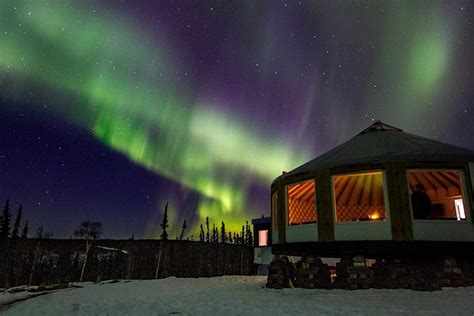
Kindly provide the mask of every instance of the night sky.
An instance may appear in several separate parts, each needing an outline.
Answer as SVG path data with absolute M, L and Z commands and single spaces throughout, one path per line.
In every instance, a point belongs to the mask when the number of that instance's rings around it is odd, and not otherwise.
M 228 229 L 237 229 L 246 220 L 270 213 L 270 183 L 284 170 L 290 170 L 341 143 L 378 119 L 412 133 L 474 149 L 474 3 L 469 1 L 155 1 L 80 1 L 50 0 L 15 1 L 1 0 L 0 5 L 0 202 L 10 198 L 15 214 L 20 202 L 33 231 L 42 224 L 58 238 L 68 238 L 81 220 L 90 219 L 103 222 L 105 238 L 153 238 L 159 235 L 160 212 L 168 200 L 170 204 L 171 239 L 178 233 L 184 217 L 194 232 L 207 215 L 213 223 L 224 220 Z

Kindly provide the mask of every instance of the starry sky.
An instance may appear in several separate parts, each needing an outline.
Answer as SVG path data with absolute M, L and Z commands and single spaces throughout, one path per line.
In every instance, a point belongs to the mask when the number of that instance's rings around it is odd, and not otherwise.
M 270 214 L 270 182 L 284 170 L 290 170 L 341 143 L 378 119 L 412 133 L 474 149 L 474 4 L 469 1 L 277 1 L 134 1 L 1 0 L 0 8 L 0 200 L 10 198 L 14 211 L 21 204 L 33 230 L 41 224 L 58 238 L 68 238 L 81 220 L 91 219 L 103 222 L 105 238 L 156 238 L 164 205 L 169 200 L 171 238 L 178 233 L 183 219 L 187 219 L 190 236 L 207 217 L 216 224 L 224 220 L 229 230 L 237 230 L 246 220 Z

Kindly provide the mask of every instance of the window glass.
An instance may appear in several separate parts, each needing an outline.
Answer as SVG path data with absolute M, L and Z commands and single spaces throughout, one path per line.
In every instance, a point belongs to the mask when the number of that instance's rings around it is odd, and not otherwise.
M 316 223 L 316 203 L 315 184 L 313 180 L 307 181 L 287 186 L 287 197 L 288 219 L 288 225 L 297 225 L 311 223 Z
M 333 191 L 335 196 L 336 220 L 338 222 L 371 221 L 381 221 L 386 219 L 386 215 L 384 195 L 383 178 L 382 172 L 373 172 L 354 174 L 341 175 L 333 177 Z
M 261 230 L 259 231 L 258 240 L 258 246 L 267 246 L 268 244 L 268 230 Z
M 412 212 L 414 219 L 458 220 L 466 220 L 466 212 L 464 208 L 464 201 L 461 178 L 462 172 L 454 170 L 414 170 L 408 172 L 409 189 Z

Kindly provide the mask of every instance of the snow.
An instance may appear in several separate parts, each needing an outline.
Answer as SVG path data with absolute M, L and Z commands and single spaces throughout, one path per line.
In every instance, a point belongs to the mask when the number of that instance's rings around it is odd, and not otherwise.
M 274 315 L 285 314 L 312 315 L 319 314 L 332 315 L 339 314 L 356 315 L 360 314 L 369 315 L 418 314 L 439 315 L 443 314 L 468 315 L 474 314 L 474 287 L 445 289 L 434 292 L 420 292 L 408 290 L 388 290 L 374 289 L 349 291 L 345 290 L 289 289 L 277 290 L 265 288 L 266 277 L 254 276 L 226 276 L 211 278 L 170 278 L 159 280 L 139 280 L 97 284 L 87 283 L 80 283 L 81 288 L 71 288 L 32 298 L 0 309 L 0 315 L 62 315 L 66 314 L 83 315 L 167 315 L 171 314 L 188 315 Z M 2 293 L 0 297 L 0 301 L 5 301 L 6 297 L 14 294 Z

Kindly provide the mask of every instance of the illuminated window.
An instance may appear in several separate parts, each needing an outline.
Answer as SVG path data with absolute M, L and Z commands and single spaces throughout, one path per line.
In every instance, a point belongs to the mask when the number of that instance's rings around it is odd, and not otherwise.
M 267 246 L 268 244 L 268 230 L 261 230 L 259 231 L 258 240 L 258 246 Z
M 272 221 L 272 227 L 273 229 L 277 229 L 278 228 L 277 223 L 277 215 L 278 217 L 277 207 L 278 199 L 277 192 L 275 192 L 272 194 L 271 203 L 271 207 L 272 215 L 271 213 Z
M 446 171 L 438 170 L 423 171 L 419 170 L 408 171 L 409 189 L 413 218 L 418 219 L 453 220 L 461 221 L 466 219 L 466 215 L 464 205 L 464 201 L 461 178 L 462 172 L 453 170 Z
M 384 203 L 384 196 L 383 177 L 382 172 L 372 172 L 335 176 L 333 178 L 333 190 L 335 198 L 336 220 L 338 222 L 371 221 L 378 221 L 385 220 L 387 216 Z
M 315 184 L 313 180 L 303 182 L 287 186 L 287 197 L 288 219 L 288 225 L 297 225 L 311 223 L 316 223 L 316 207 Z

